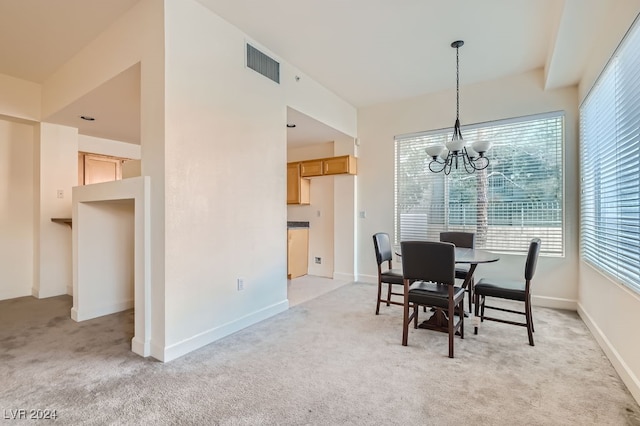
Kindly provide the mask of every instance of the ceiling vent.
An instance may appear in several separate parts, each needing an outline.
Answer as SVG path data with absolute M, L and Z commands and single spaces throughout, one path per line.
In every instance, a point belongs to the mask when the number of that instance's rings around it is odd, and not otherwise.
M 280 75 L 279 62 L 268 56 L 255 48 L 248 43 L 246 46 L 247 63 L 247 67 L 257 72 L 279 84 L 280 80 Z

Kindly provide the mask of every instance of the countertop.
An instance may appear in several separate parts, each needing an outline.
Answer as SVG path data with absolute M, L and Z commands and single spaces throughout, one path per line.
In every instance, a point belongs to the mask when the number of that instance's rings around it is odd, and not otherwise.
M 309 228 L 309 222 L 301 221 L 287 221 L 287 229 L 300 228 Z

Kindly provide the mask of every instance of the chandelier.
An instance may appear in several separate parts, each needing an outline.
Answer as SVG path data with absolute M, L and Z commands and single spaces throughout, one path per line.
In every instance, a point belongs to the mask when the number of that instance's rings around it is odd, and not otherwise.
M 452 139 L 444 145 L 431 145 L 426 147 L 425 151 L 432 159 L 429 164 L 429 171 L 436 173 L 443 172 L 447 175 L 451 172 L 452 168 L 458 169 L 459 165 L 463 166 L 467 173 L 472 173 L 477 170 L 482 170 L 488 167 L 489 159 L 484 155 L 491 145 L 489 141 L 481 140 L 476 141 L 470 146 L 466 146 L 466 142 L 463 138 L 460 130 L 459 111 L 459 57 L 458 52 L 460 47 L 464 45 L 464 41 L 459 40 L 451 43 L 451 47 L 456 49 L 456 117 Z

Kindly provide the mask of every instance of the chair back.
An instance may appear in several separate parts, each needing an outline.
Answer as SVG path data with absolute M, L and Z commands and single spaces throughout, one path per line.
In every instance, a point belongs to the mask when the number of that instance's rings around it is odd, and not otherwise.
M 377 263 L 380 266 L 384 262 L 391 261 L 393 256 L 392 247 L 390 241 L 389 234 L 382 232 L 380 232 L 373 235 L 373 239 L 376 257 Z
M 446 242 L 453 243 L 456 247 L 467 248 L 475 249 L 475 233 L 469 232 L 462 232 L 449 231 L 445 232 L 440 232 L 440 242 Z
M 535 273 L 537 263 L 537 259 L 540 251 L 541 241 L 538 237 L 531 240 L 529 248 L 526 262 L 525 267 L 525 278 L 528 282 L 532 279 Z
M 411 281 L 417 280 L 450 285 L 455 285 L 455 248 L 454 244 L 446 242 L 414 241 L 405 241 L 401 243 L 403 277 Z

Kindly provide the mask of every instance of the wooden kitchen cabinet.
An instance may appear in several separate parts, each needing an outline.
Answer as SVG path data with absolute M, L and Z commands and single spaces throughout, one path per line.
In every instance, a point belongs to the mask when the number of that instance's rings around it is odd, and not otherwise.
M 321 176 L 323 173 L 323 165 L 324 161 L 321 159 L 317 159 L 319 160 L 314 160 L 304 161 L 300 163 L 300 175 L 303 177 L 308 177 Z
M 301 177 L 310 177 L 341 174 L 356 174 L 356 158 L 350 155 L 318 159 L 304 161 L 300 163 L 301 167 Z
M 300 163 L 287 163 L 287 204 L 310 204 L 310 183 L 309 179 L 303 178 L 301 177 L 300 168 Z
M 356 174 L 356 161 L 355 157 L 348 155 L 342 156 L 325 159 L 323 161 L 323 175 L 346 174 Z
M 287 247 L 287 278 L 292 279 L 301 276 L 306 275 L 308 271 L 308 254 L 309 232 L 309 228 L 292 228 L 287 230 L 287 236 L 288 240 Z

